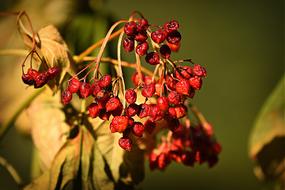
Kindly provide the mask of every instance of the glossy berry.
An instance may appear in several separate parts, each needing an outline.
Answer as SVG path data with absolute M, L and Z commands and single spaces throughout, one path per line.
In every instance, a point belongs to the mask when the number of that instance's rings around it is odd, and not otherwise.
M 70 92 L 72 93 L 76 93 L 78 91 L 81 84 L 79 80 L 78 79 L 73 77 L 68 83 L 68 87 L 67 87 Z
M 27 74 L 23 74 L 22 76 L 22 80 L 25 84 L 29 85 L 33 85 L 34 83 L 34 79 L 31 75 Z
M 151 84 L 146 85 L 148 84 L 143 85 L 143 87 L 141 93 L 144 97 L 148 97 L 146 98 L 152 97 L 155 92 L 155 84 L 153 83 L 149 83 Z
M 148 85 L 152 83 L 153 83 L 152 77 L 147 75 L 143 78 L 145 79 L 143 80 L 146 85 Z
M 145 58 L 146 62 L 152 65 L 156 65 L 160 63 L 160 58 L 158 53 L 156 52 L 150 52 L 149 54 L 148 52 Z
M 123 106 L 119 98 L 117 97 L 113 97 L 109 99 L 106 104 L 106 110 L 107 112 L 114 111 L 118 109 Z
M 171 50 L 168 45 L 165 44 L 161 46 L 159 51 L 160 51 L 161 56 L 166 59 L 170 58 Z
M 193 71 L 194 75 L 201 77 L 206 77 L 207 75 L 206 69 L 200 65 L 199 64 L 195 64 L 193 67 Z
M 110 86 L 112 82 L 112 77 L 109 75 L 104 75 L 104 77 L 103 75 L 99 81 L 99 86 L 102 88 L 106 88 Z
M 119 132 L 124 132 L 127 127 L 129 122 L 129 118 L 126 116 L 115 116 L 112 120 L 110 125 L 110 129 L 112 133 Z
M 62 92 L 61 97 L 61 102 L 65 105 L 69 103 L 72 99 L 72 93 L 68 90 L 66 88 L 66 90 Z
M 178 52 L 180 48 L 181 44 L 181 43 L 176 44 L 172 44 L 167 42 L 167 44 L 173 53 L 174 52 Z
M 97 81 L 93 83 L 91 87 L 92 89 L 92 94 L 95 98 L 97 95 L 102 89 L 100 86 L 98 81 Z
M 140 110 L 139 117 L 142 118 L 146 117 L 150 115 L 150 111 L 151 107 L 149 104 L 144 103 L 143 105 L 142 103 Z
M 179 43 L 181 40 L 181 34 L 177 31 L 173 31 L 167 35 L 167 42 L 169 42 L 171 44 L 179 44 Z
M 149 26 L 148 20 L 144 19 L 146 18 L 140 18 L 142 19 L 138 19 L 137 24 L 137 31 L 140 32 L 147 30 L 147 29 Z
M 61 68 L 54 66 L 56 67 L 53 67 L 49 68 L 47 72 L 48 74 L 49 79 L 55 78 L 58 74 L 59 76 L 60 71 L 61 73 Z
M 181 103 L 181 99 L 182 99 L 181 95 L 179 94 L 175 91 L 171 91 L 168 95 L 168 100 L 170 104 L 172 104 L 177 105 Z
M 130 104 L 125 110 L 125 114 L 130 117 L 132 117 L 136 115 L 137 113 L 138 115 L 140 111 L 140 107 L 136 104 Z
M 29 68 L 27 72 L 28 75 L 32 76 L 34 80 L 35 80 L 35 79 L 39 74 L 40 73 L 36 70 L 31 68 Z
M 178 21 L 174 20 L 167 22 L 164 24 L 164 30 L 168 33 L 172 32 L 173 31 L 178 30 L 179 26 L 179 25 Z
M 179 81 L 176 83 L 176 92 L 178 92 L 180 94 L 185 95 L 189 95 L 190 89 L 190 85 L 188 81 L 189 80 L 183 79 Z
M 147 42 L 141 42 L 143 43 L 139 43 L 136 47 L 136 53 L 141 56 L 145 55 L 149 47 Z
M 135 22 L 133 21 L 129 21 L 131 22 L 127 22 L 124 27 L 124 31 L 126 35 L 131 36 L 135 35 L 137 31 L 137 26 Z
M 134 89 L 130 89 L 126 90 L 125 94 L 125 98 L 128 103 L 131 104 L 135 103 L 137 98 L 137 95 Z
M 111 113 L 110 112 L 106 112 L 105 108 L 104 110 L 103 108 L 101 111 L 100 109 L 99 118 L 105 121 L 108 121 L 110 117 Z
M 133 125 L 132 130 L 133 134 L 138 137 L 142 137 L 144 132 L 145 127 L 144 126 L 143 124 L 139 122 L 135 122 Z
M 99 115 L 100 111 L 100 109 L 98 105 L 99 104 L 93 103 L 89 105 L 88 108 L 88 114 L 91 118 L 95 118 Z
M 160 29 L 158 30 L 157 30 L 151 33 L 151 38 L 154 42 L 159 44 L 161 43 L 166 39 L 167 35 L 165 31 L 161 29 Z
M 200 77 L 196 76 L 192 77 L 189 79 L 189 84 L 192 88 L 196 90 L 200 90 L 202 86 L 202 79 Z
M 119 146 L 125 150 L 127 151 L 131 151 L 132 147 L 132 142 L 130 138 L 126 137 L 121 137 L 118 142 Z
M 139 85 L 140 80 L 138 72 L 136 72 L 132 75 L 131 79 L 134 85 L 137 86 Z M 142 74 L 142 81 L 144 81 L 145 76 Z
M 135 35 L 135 40 L 138 42 L 145 42 L 146 41 L 148 37 L 146 32 L 144 31 L 140 32 Z
M 173 79 L 174 78 L 168 75 L 166 77 L 166 83 L 167 87 L 171 90 L 175 90 L 176 86 L 176 81 Z
M 169 98 L 165 97 L 162 96 L 158 98 L 157 101 L 157 105 L 159 109 L 163 111 L 167 111 L 169 106 L 168 99 Z
M 79 91 L 79 97 L 82 98 L 87 98 L 90 94 L 91 96 L 92 90 L 91 85 L 88 83 L 84 82 L 80 84 Z
M 34 88 L 40 88 L 45 85 L 48 81 L 48 76 L 47 72 L 43 72 L 41 73 L 40 73 L 35 77 L 34 82 Z
M 128 37 L 126 38 L 124 38 L 123 43 L 123 47 L 125 51 L 130 52 L 134 50 L 134 40 L 132 38 Z

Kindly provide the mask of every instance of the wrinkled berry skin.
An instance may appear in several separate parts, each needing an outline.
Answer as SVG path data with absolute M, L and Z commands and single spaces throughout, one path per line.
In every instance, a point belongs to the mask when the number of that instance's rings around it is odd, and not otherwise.
M 89 105 L 88 108 L 88 113 L 91 118 L 95 118 L 99 115 L 100 111 L 100 109 L 98 105 L 99 104 L 93 103 Z
M 72 93 L 74 93 L 78 92 L 80 85 L 81 85 L 80 81 L 76 78 L 72 78 L 68 83 L 68 90 Z
M 69 103 L 72 99 L 72 93 L 68 90 L 66 90 L 62 92 L 61 97 L 61 102 L 65 105 Z
M 164 24 L 164 30 L 168 33 L 172 32 L 173 31 L 178 30 L 179 26 L 179 25 L 178 21 L 174 20 L 167 22 Z
M 181 95 L 179 94 L 175 91 L 171 91 L 168 95 L 168 100 L 170 104 L 172 104 L 177 105 L 181 103 L 181 99 L 182 99 Z
M 113 97 L 109 99 L 106 104 L 106 110 L 107 112 L 114 111 L 118 109 L 123 106 L 119 98 L 117 97 Z
M 115 116 L 112 120 L 111 124 L 110 125 L 110 129 L 112 133 L 118 132 L 122 133 L 120 132 L 124 132 L 127 127 L 129 122 L 129 118 L 126 116 Z
M 102 76 L 102 77 L 99 81 L 99 86 L 102 88 L 106 88 L 110 86 L 112 82 L 112 77 L 109 75 L 106 75 Z
M 152 65 L 156 65 L 160 63 L 160 58 L 158 53 L 156 52 L 150 52 L 149 54 L 148 52 L 145 58 L 146 62 Z
M 144 31 L 145 32 L 140 32 L 135 35 L 135 40 L 138 42 L 145 42 L 146 41 L 148 37 L 146 32 Z
M 79 90 L 79 94 L 80 98 L 84 98 L 82 99 L 89 97 L 87 96 L 91 95 L 92 91 L 91 85 L 88 83 L 84 82 L 80 84 Z
M 40 73 L 35 77 L 34 82 L 34 88 L 40 88 L 45 85 L 48 81 L 48 74 L 45 72 L 41 73 Z
M 31 75 L 27 74 L 23 74 L 22 76 L 22 80 L 25 84 L 29 85 L 33 85 L 34 83 L 34 79 Z
M 145 127 L 144 126 L 143 124 L 139 122 L 135 122 L 133 125 L 132 130 L 133 134 L 138 137 L 142 137 L 144 132 Z
M 202 79 L 200 77 L 196 76 L 192 77 L 189 79 L 189 84 L 192 88 L 196 90 L 200 90 L 202 86 Z
M 53 67 L 49 68 L 47 72 L 48 74 L 49 79 L 53 79 L 54 78 L 58 75 L 59 75 L 60 71 L 61 73 L 61 68 L 54 66 L 56 67 Z
M 151 38 L 154 42 L 159 44 L 161 43 L 166 39 L 167 35 L 165 31 L 161 29 L 160 29 L 158 30 L 157 30 L 151 33 Z
M 131 89 L 127 89 L 129 90 L 126 90 L 125 94 L 125 98 L 128 103 L 131 104 L 135 103 L 137 98 L 137 94 L 136 94 L 135 90 Z
M 147 42 L 143 42 L 139 44 L 136 46 L 136 53 L 141 56 L 145 55 L 149 47 Z
M 148 98 L 153 96 L 153 95 L 155 92 L 155 84 L 153 83 L 151 83 L 147 85 L 146 84 L 144 85 L 141 92 L 143 96 Z
M 176 83 L 176 92 L 178 92 L 180 94 L 185 95 L 189 95 L 190 89 L 190 85 L 188 81 L 189 80 L 183 79 L 179 81 Z
M 125 51 L 130 52 L 134 50 L 134 40 L 133 39 L 128 37 L 129 38 L 124 38 L 123 43 L 123 47 Z
M 206 69 L 200 65 L 199 64 L 195 64 L 193 67 L 193 71 L 194 75 L 201 77 L 206 77 L 207 75 Z
M 173 31 L 167 35 L 167 42 L 171 44 L 179 44 L 179 43 L 181 40 L 181 34 L 177 31 Z
M 132 147 L 132 142 L 130 138 L 126 137 L 121 137 L 118 142 L 119 146 L 125 150 L 127 151 L 131 151 Z
M 135 22 L 133 21 L 129 21 L 131 22 L 127 22 L 124 27 L 124 31 L 126 35 L 131 36 L 135 35 L 137 31 L 137 26 Z
M 159 97 L 157 100 L 157 105 L 159 108 L 159 109 L 163 111 L 167 111 L 169 106 L 168 99 L 167 97 Z
M 139 20 L 138 18 L 137 25 L 137 30 L 138 32 L 142 32 L 147 30 L 149 26 L 148 20 L 144 18 L 140 18 Z

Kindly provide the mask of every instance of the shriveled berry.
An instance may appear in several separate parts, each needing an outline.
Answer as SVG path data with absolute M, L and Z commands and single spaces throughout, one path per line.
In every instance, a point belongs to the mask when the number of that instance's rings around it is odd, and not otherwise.
M 139 112 L 139 117 L 142 118 L 146 117 L 150 115 L 150 112 L 151 106 L 148 104 L 145 103 L 141 105 L 140 114 Z
M 140 18 L 142 19 L 138 19 L 137 24 L 137 31 L 140 32 L 147 30 L 147 29 L 149 26 L 148 20 L 144 18 Z
M 105 108 L 104 110 L 103 108 L 101 111 L 100 109 L 99 118 L 105 121 L 109 120 L 111 113 L 110 112 L 106 112 Z
M 172 76 L 166 75 L 166 83 L 167 87 L 171 90 L 175 90 L 176 86 L 176 82 Z
M 135 35 L 137 31 L 137 26 L 135 22 L 133 21 L 129 21 L 131 22 L 127 22 L 124 26 L 124 31 L 126 35 L 131 36 Z
M 156 123 L 150 120 L 148 120 L 144 123 L 145 129 L 150 135 L 152 133 L 156 126 Z
M 102 88 L 106 88 L 110 86 L 112 82 L 112 77 L 109 75 L 105 75 L 101 77 L 99 81 L 99 86 Z
M 134 39 L 129 37 L 125 37 L 127 38 L 124 38 L 123 43 L 123 48 L 126 50 L 124 51 L 130 52 L 134 50 Z
M 145 42 L 146 41 L 148 37 L 146 31 L 144 31 L 137 33 L 135 36 L 135 40 L 138 42 Z
M 164 115 L 163 113 L 156 104 L 152 104 L 150 108 L 150 112 L 149 114 L 150 118 L 149 119 L 153 121 L 158 121 L 162 119 Z
M 192 88 L 196 90 L 200 90 L 202 86 L 202 79 L 200 77 L 196 76 L 192 77 L 189 79 L 189 84 Z
M 152 77 L 147 75 L 144 77 L 144 83 L 147 85 L 151 84 L 152 83 L 153 83 Z
M 128 116 L 115 116 L 112 120 L 110 125 L 110 129 L 112 133 L 117 132 L 121 132 L 125 131 L 126 127 L 127 128 L 129 121 L 129 120 Z
M 156 65 L 160 63 L 160 58 L 158 53 L 156 52 L 150 52 L 149 54 L 148 52 L 145 58 L 146 62 L 152 65 Z
M 106 111 L 108 112 L 116 110 L 121 107 L 122 107 L 122 104 L 119 98 L 117 97 L 113 97 L 109 99 L 106 104 Z
M 23 74 L 22 76 L 22 80 L 25 84 L 29 85 L 33 85 L 34 84 L 34 80 L 32 76 L 28 74 Z
M 169 98 L 165 97 L 162 96 L 158 98 L 157 101 L 157 106 L 158 106 L 160 110 L 165 111 L 167 111 L 169 106 L 168 99 Z
M 132 131 L 134 135 L 138 137 L 142 137 L 144 132 L 145 127 L 142 123 L 138 122 L 135 122 L 132 128 Z
M 47 72 L 48 74 L 49 79 L 55 78 L 61 71 L 61 68 L 59 67 L 55 67 L 57 66 L 49 68 Z
M 181 34 L 177 31 L 173 31 L 167 35 L 167 41 L 172 44 L 178 44 L 181 40 Z
M 161 46 L 160 49 L 160 53 L 162 57 L 166 59 L 170 58 L 171 50 L 168 45 L 165 44 Z
M 73 77 L 68 83 L 68 87 L 67 87 L 70 92 L 72 93 L 76 93 L 78 91 L 81 84 L 79 80 L 78 79 Z
M 189 79 L 191 77 L 192 73 L 192 68 L 188 66 L 184 66 L 179 68 L 178 68 L 180 72 L 180 74 L 184 77 L 182 78 Z
M 190 89 L 190 85 L 188 81 L 189 80 L 183 79 L 179 81 L 176 83 L 176 92 L 178 92 L 180 94 L 185 95 L 189 95 Z
M 179 119 L 185 116 L 186 114 L 187 109 L 186 108 L 184 105 L 177 105 L 179 106 L 171 107 L 170 107 L 168 111 L 169 111 L 169 115 L 174 118 Z
M 92 93 L 92 89 L 90 84 L 85 82 L 84 82 L 80 84 L 79 91 L 79 97 L 82 98 L 86 98 Z
M 146 85 L 148 84 L 143 85 L 143 87 L 141 93 L 144 97 L 148 97 L 146 98 L 152 97 L 155 92 L 155 84 L 153 83 L 149 83 L 151 84 Z
M 141 42 L 143 43 L 139 43 L 136 47 L 136 53 L 141 56 L 145 55 L 149 47 L 147 42 Z
M 132 117 L 139 113 L 140 111 L 140 109 L 139 105 L 135 104 L 130 104 L 125 110 L 125 114 L 130 117 Z
M 72 99 L 72 93 L 67 89 L 63 91 L 61 95 L 61 102 L 65 105 L 69 103 Z
M 125 98 L 128 103 L 131 104 L 135 103 L 137 98 L 137 95 L 134 89 L 130 89 L 126 90 L 125 94 Z
M 118 142 L 119 146 L 125 150 L 127 151 L 131 151 L 132 147 L 132 142 L 130 138 L 126 137 L 121 137 Z
M 100 111 L 100 109 L 97 103 L 93 103 L 89 105 L 88 108 L 88 114 L 91 118 L 95 118 L 99 115 Z
M 167 43 L 167 44 L 173 53 L 174 52 L 178 52 L 180 48 L 181 44 L 181 43 L 176 44 L 172 44 L 168 42 Z
M 206 69 L 200 65 L 199 64 L 195 64 L 193 67 L 193 71 L 194 75 L 201 77 L 206 77 L 207 75 Z
M 172 32 L 173 31 L 178 30 L 179 26 L 179 25 L 178 21 L 174 20 L 167 22 L 164 24 L 164 30 L 168 33 Z
M 180 94 L 179 94 L 175 91 L 171 91 L 168 95 L 168 100 L 170 104 L 172 104 L 176 105 L 180 104 L 182 98 Z
M 100 86 L 98 81 L 94 82 L 91 86 L 92 90 L 92 94 L 95 98 L 97 95 L 102 89 Z
M 166 39 L 167 35 L 165 31 L 161 29 L 157 30 L 151 33 L 151 37 L 154 42 L 159 44 L 160 43 L 161 43 Z
M 134 85 L 137 86 L 139 85 L 140 80 L 138 72 L 136 72 L 132 75 L 131 79 Z M 142 77 L 142 81 L 144 81 L 145 76 L 143 74 L 141 75 Z
M 44 72 L 40 73 L 35 77 L 34 82 L 34 88 L 39 88 L 45 85 L 48 81 L 48 76 L 47 72 Z

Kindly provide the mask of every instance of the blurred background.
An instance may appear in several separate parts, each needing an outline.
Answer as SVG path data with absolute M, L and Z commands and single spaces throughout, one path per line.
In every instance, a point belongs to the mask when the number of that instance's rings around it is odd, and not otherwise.
M 30 17 L 36 29 L 51 23 L 59 27 L 63 35 L 73 52 L 77 54 L 102 37 L 111 23 L 122 18 L 127 18 L 134 9 L 143 13 L 150 23 L 161 24 L 174 18 L 181 23 L 182 43 L 179 53 L 176 53 L 175 58 L 189 58 L 207 68 L 208 76 L 201 91 L 196 96 L 193 103 L 198 106 L 215 128 L 215 133 L 223 148 L 219 162 L 214 168 L 210 169 L 203 165 L 192 168 L 172 163 L 164 172 L 157 171 L 151 172 L 146 165 L 146 176 L 144 182 L 140 185 L 139 189 L 197 189 L 201 190 L 212 189 L 222 190 L 231 189 L 258 190 L 272 188 L 267 184 L 259 182 L 254 175 L 252 162 L 248 155 L 248 148 L 249 136 L 256 117 L 264 102 L 284 73 L 284 0 L 278 0 L 271 1 L 261 0 L 240 1 L 236 0 L 203 0 L 199 1 L 191 0 L 177 0 L 173 1 L 155 0 L 134 1 L 122 0 L 118 1 L 112 0 L 92 0 L 90 4 L 87 0 L 38 0 L 0 0 L 0 10 L 26 10 Z M 32 140 L 12 128 L 0 143 L 0 154 L 12 163 L 27 183 L 30 179 L 32 152 Z M 17 35 L 14 18 L 1 17 L 0 22 L 0 48 L 16 48 L 23 47 L 22 43 Z M 0 81 L 1 86 L 7 85 L 5 78 L 15 58 L 0 57 L 1 64 Z M 0 189 L 17 189 L 12 179 L 4 169 L 0 167 Z M 4 86 L 3 94 L 0 95 L 1 116 L 5 115 L 11 103 Z M 24 88 L 19 85 L 15 84 L 18 88 Z M 20 81 L 20 75 L 15 79 Z M 112 54 L 111 47 L 108 54 Z

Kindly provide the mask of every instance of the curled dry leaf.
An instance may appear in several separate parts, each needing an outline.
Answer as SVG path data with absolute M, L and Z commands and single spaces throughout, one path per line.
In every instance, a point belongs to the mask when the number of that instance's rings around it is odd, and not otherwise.
M 254 170 L 256 175 L 259 179 L 266 180 L 278 180 L 282 182 L 285 188 L 285 153 L 284 149 L 285 145 L 285 101 L 284 97 L 285 87 L 285 75 L 270 96 L 263 107 L 261 112 L 258 117 L 253 130 L 251 134 L 250 141 L 249 153 L 250 157 L 254 160 L 256 165 Z

